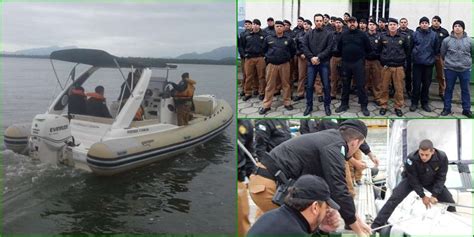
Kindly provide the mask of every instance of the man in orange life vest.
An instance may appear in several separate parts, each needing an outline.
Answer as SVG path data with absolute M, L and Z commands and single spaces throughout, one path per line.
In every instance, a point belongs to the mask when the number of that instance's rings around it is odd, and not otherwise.
M 87 114 L 92 116 L 103 117 L 112 118 L 112 117 L 108 109 L 106 104 L 106 100 L 104 96 L 104 87 L 99 85 L 95 89 L 95 93 L 87 93 L 87 96 L 89 96 L 89 98 L 87 101 Z
M 193 98 L 195 87 L 196 82 L 189 78 L 189 73 L 182 73 L 182 80 L 177 84 L 172 83 L 174 88 L 174 98 L 176 107 L 178 126 L 187 125 L 192 116 L 190 113 L 192 111 L 193 103 Z

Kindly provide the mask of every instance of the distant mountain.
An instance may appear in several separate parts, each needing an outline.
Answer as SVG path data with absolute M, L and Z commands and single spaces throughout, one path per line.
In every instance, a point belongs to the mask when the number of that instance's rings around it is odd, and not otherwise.
M 195 52 L 191 53 L 183 54 L 175 58 L 178 59 L 199 59 L 214 60 L 218 60 L 230 58 L 235 58 L 236 54 L 236 50 L 235 46 L 225 46 L 227 47 L 223 47 L 217 48 L 209 52 L 203 53 L 200 54 Z
M 21 50 L 16 51 L 11 53 L 5 52 L 3 52 L 7 54 L 24 55 L 38 56 L 43 55 L 50 55 L 51 53 L 52 52 L 58 50 L 69 49 L 78 48 L 75 46 L 67 46 L 63 47 L 55 46 L 51 46 L 53 47 L 36 48 Z

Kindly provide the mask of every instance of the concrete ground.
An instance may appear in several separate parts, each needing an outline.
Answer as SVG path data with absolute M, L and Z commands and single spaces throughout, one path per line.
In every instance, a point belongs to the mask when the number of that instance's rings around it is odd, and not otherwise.
M 294 109 L 289 111 L 284 108 L 283 104 L 282 95 L 274 97 L 271 110 L 264 115 L 257 113 L 262 104 L 257 95 L 244 102 L 239 95 L 238 102 L 238 114 L 239 118 L 262 118 L 277 117 L 291 118 L 326 117 L 323 104 L 318 102 L 318 98 L 315 94 L 313 104 L 313 111 L 310 116 L 302 116 L 306 107 L 305 98 L 297 102 L 292 102 Z M 439 116 L 443 109 L 443 102 L 438 95 L 438 83 L 432 82 L 430 89 L 430 101 L 429 105 L 433 112 L 426 112 L 419 107 L 417 111 L 413 112 L 408 111 L 411 102 L 405 94 L 405 106 L 402 110 L 404 115 L 403 118 L 425 118 L 429 117 L 452 118 L 466 118 L 462 113 L 460 90 L 459 85 L 456 85 L 453 96 L 452 111 L 453 113 L 449 116 Z M 340 92 L 336 99 L 331 101 L 331 109 L 332 113 L 331 118 L 343 118 L 366 117 L 361 113 L 360 106 L 357 102 L 357 95 L 351 94 L 350 98 L 350 109 L 342 113 L 335 113 L 336 108 L 340 106 Z M 398 118 L 393 109 L 393 98 L 389 100 L 388 111 L 384 117 L 379 114 L 380 107 L 373 103 L 373 96 L 369 92 L 369 100 L 368 109 L 370 112 L 370 118 Z M 474 91 L 474 86 L 471 84 L 471 91 Z M 241 90 L 239 86 L 238 93 L 240 94 Z M 291 90 L 294 93 L 296 89 Z M 471 97 L 473 103 L 474 101 Z

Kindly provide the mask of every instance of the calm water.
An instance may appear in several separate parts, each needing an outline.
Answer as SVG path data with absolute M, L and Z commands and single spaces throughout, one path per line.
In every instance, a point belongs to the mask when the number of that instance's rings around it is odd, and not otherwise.
M 89 173 L 62 166 L 53 167 L 33 161 L 28 157 L 15 154 L 8 150 L 1 149 L 4 175 L 2 179 L 3 183 L 3 233 L 10 234 L 110 233 L 233 233 L 235 229 L 235 156 L 233 144 L 235 144 L 235 124 L 232 124 L 219 136 L 186 154 L 122 174 L 110 177 L 99 177 Z M 34 115 L 45 112 L 51 100 L 56 83 L 49 60 L 36 59 L 2 58 L 3 124 L 4 129 L 13 123 L 30 122 Z M 197 81 L 197 94 L 213 94 L 235 106 L 235 66 L 197 65 L 178 65 L 178 70 L 170 73 L 173 81 L 178 81 L 183 72 L 189 72 L 192 78 Z M 113 99 L 117 97 L 121 81 L 119 72 L 115 69 L 96 72 L 106 90 L 105 97 Z M 68 63 L 54 64 L 62 81 L 73 65 Z M 85 84 L 86 91 L 92 91 L 97 83 Z

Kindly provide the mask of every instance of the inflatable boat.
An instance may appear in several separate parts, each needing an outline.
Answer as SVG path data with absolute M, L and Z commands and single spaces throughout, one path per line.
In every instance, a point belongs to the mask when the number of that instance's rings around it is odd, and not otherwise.
M 188 124 L 179 126 L 173 92 L 175 84 L 168 81 L 169 71 L 176 69 L 176 65 L 161 63 L 152 65 L 126 58 L 116 57 L 102 50 L 84 49 L 67 49 L 53 52 L 50 56 L 54 71 L 53 60 L 57 60 L 76 63 L 59 95 L 55 98 L 46 113 L 35 116 L 31 124 L 13 124 L 5 130 L 4 141 L 6 148 L 19 153 L 23 153 L 47 163 L 64 164 L 103 175 L 111 175 L 146 165 L 161 159 L 183 153 L 211 139 L 219 134 L 232 123 L 233 110 L 227 102 L 212 95 L 194 95 L 192 99 L 193 109 Z M 68 104 L 72 91 L 85 83 L 100 68 L 117 68 L 122 76 L 119 81 L 123 82 L 120 97 L 108 106 L 112 118 L 92 116 L 87 114 L 71 113 Z M 75 79 L 75 69 L 80 64 L 89 66 L 87 70 Z M 166 76 L 153 78 L 151 68 L 166 71 Z M 123 67 L 130 70 L 128 79 L 122 71 Z M 128 99 L 124 97 L 126 88 L 129 92 Z M 141 111 L 138 120 L 136 111 Z

